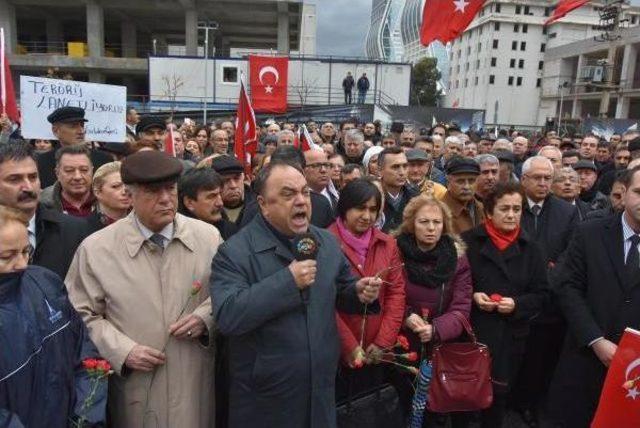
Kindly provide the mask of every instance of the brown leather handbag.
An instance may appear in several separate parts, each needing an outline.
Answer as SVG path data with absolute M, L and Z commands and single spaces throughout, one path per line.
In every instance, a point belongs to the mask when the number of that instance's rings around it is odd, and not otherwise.
M 429 387 L 427 404 L 430 411 L 439 413 L 482 410 L 491 406 L 493 399 L 493 390 L 491 378 L 491 358 L 487 346 L 478 342 L 471 326 L 465 316 L 460 312 L 454 310 L 453 314 L 459 319 L 471 341 L 467 342 L 447 342 L 436 345 L 433 349 L 432 358 L 432 379 Z

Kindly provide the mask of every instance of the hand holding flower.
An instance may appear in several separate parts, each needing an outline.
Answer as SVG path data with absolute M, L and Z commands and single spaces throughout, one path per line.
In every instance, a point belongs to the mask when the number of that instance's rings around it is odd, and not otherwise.
M 193 314 L 189 314 L 170 325 L 169 330 L 169 334 L 179 339 L 194 339 L 200 337 L 207 329 L 205 322 L 197 315 Z

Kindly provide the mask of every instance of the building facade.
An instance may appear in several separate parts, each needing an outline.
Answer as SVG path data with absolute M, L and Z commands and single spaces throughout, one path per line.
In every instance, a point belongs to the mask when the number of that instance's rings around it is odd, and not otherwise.
M 599 41 L 592 38 L 560 46 L 547 50 L 544 60 L 544 75 L 542 83 L 539 120 L 565 120 L 571 118 L 597 117 L 599 114 L 605 80 L 610 80 L 614 87 L 610 94 L 606 117 L 621 119 L 640 118 L 640 58 L 638 54 L 640 47 L 640 25 L 621 30 L 619 39 L 615 43 L 614 64 L 605 65 L 609 43 Z
M 598 4 L 590 3 L 570 13 L 562 19 L 546 27 L 542 25 L 552 13 L 553 1 L 539 0 L 499 1 L 488 0 L 476 17 L 462 35 L 451 43 L 449 55 L 449 74 L 448 89 L 443 103 L 445 107 L 485 109 L 487 123 L 508 126 L 532 127 L 544 125 L 548 111 L 541 113 L 543 97 L 543 82 L 554 80 L 554 71 L 545 65 L 545 55 L 548 50 L 581 40 L 591 39 L 599 33 L 591 27 L 599 23 Z M 624 17 L 629 18 L 628 25 L 638 25 L 639 8 L 624 6 Z
M 391 62 L 399 62 L 403 60 L 402 18 L 405 4 L 405 0 L 373 0 L 372 5 L 370 26 L 367 34 L 366 41 L 365 50 L 367 58 L 374 60 L 381 60 Z
M 315 6 L 305 4 L 303 0 L 150 0 L 110 0 L 106 2 L 95 0 L 0 0 L 0 26 L 5 29 L 9 58 L 16 83 L 20 74 L 41 76 L 53 70 L 56 76 L 69 75 L 75 80 L 114 84 L 127 86 L 129 94 L 148 95 L 148 55 L 181 55 L 191 57 L 204 56 L 205 36 L 208 32 L 208 56 L 229 56 L 232 48 L 263 49 L 284 54 L 294 51 L 304 54 L 314 55 L 316 37 Z

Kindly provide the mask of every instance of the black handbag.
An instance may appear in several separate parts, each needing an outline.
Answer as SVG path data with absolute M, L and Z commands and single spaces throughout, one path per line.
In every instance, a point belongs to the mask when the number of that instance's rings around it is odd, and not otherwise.
M 362 393 L 356 396 L 350 397 L 337 405 L 337 424 L 338 428 L 379 428 L 402 427 L 404 423 L 403 414 L 398 395 L 394 387 L 388 384 L 383 384 L 376 388 Z

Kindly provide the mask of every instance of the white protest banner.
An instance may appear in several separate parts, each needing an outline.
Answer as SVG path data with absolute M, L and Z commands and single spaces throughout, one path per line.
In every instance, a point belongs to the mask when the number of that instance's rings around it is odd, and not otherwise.
M 120 86 L 26 76 L 20 76 L 20 105 L 22 117 L 22 134 L 24 138 L 33 139 L 56 139 L 51 130 L 51 125 L 47 120 L 47 116 L 58 108 L 66 106 L 80 107 L 85 110 L 85 117 L 88 121 L 85 126 L 87 141 L 110 142 L 124 142 L 126 138 L 126 87 Z

